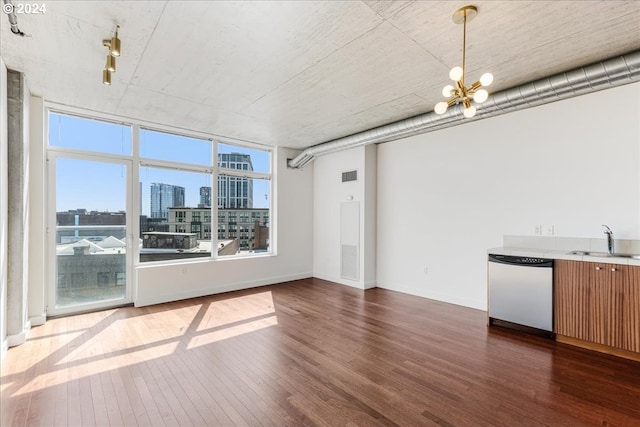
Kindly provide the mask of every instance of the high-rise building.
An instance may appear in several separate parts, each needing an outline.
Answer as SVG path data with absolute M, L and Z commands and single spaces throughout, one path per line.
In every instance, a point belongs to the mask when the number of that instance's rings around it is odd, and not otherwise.
M 231 209 L 218 209 L 217 235 L 219 240 L 238 240 L 238 246 L 240 250 L 267 250 L 269 243 L 270 210 L 266 208 L 257 208 L 247 209 L 233 208 Z M 213 230 L 215 236 L 215 224 L 211 224 L 211 208 L 201 208 L 182 207 L 169 209 L 168 231 L 172 233 L 195 233 L 198 240 L 204 240 L 211 239 Z
M 211 187 L 200 187 L 200 200 L 199 204 L 204 207 L 210 207 L 211 205 Z
M 253 179 L 230 176 L 220 174 L 218 178 L 218 208 L 253 208 Z M 218 153 L 218 166 L 223 168 L 253 171 L 253 167 L 250 155 L 237 153 Z
M 151 218 L 159 218 L 168 219 L 168 207 L 185 207 L 185 189 L 184 187 L 160 183 L 151 183 L 151 197 L 150 214 Z

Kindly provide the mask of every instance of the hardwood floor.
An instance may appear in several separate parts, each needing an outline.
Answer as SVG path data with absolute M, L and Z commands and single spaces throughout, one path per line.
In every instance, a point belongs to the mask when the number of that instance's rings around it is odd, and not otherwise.
M 142 308 L 124 308 L 49 320 L 45 325 L 32 329 L 26 344 L 10 349 L 1 368 L 1 426 L 45 425 L 256 426 L 367 426 L 371 425 L 438 426 L 640 426 L 640 363 L 601 354 L 513 332 L 486 327 L 486 313 L 380 289 L 361 291 L 314 278 L 249 290 Z

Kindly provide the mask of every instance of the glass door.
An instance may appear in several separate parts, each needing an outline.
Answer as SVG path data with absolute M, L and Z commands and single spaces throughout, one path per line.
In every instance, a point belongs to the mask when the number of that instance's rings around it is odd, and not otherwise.
M 50 184 L 54 191 L 50 195 L 50 223 L 56 226 L 49 229 L 52 250 L 50 258 L 53 270 L 48 308 L 49 314 L 64 314 L 119 305 L 131 302 L 130 279 L 132 253 L 129 213 L 131 204 L 128 192 L 132 162 L 98 156 L 77 156 L 57 154 L 49 161 L 53 168 L 50 175 Z

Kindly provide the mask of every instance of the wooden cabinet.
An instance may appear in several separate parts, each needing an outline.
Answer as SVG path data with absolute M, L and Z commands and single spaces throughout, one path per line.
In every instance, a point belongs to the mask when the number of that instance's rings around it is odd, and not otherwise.
M 589 307 L 589 289 L 587 277 L 587 270 L 583 262 L 578 262 L 559 260 L 554 261 L 554 291 L 555 295 L 554 308 L 554 316 L 555 330 L 556 334 L 567 336 L 587 341 L 590 339 L 590 330 L 589 326 L 590 320 Z
M 554 280 L 555 296 L 554 313 L 556 334 L 596 344 L 634 352 L 640 352 L 640 267 L 612 264 L 574 261 L 556 260 L 554 266 Z
M 629 270 L 628 279 L 624 285 L 623 294 L 622 311 L 623 315 L 622 346 L 623 349 L 635 352 L 640 353 L 640 267 L 634 266 L 629 266 Z

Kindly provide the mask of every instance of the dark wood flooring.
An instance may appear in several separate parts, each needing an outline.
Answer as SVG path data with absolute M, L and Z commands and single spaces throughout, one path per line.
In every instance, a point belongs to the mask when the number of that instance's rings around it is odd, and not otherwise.
M 256 426 L 373 426 L 378 425 L 431 426 L 640 426 L 640 363 L 601 354 L 497 328 L 487 328 L 485 312 L 380 289 L 362 291 L 316 279 L 311 279 L 143 308 L 122 308 L 49 320 L 45 325 L 32 329 L 26 344 L 10 349 L 1 368 L 1 426 L 45 425 Z

